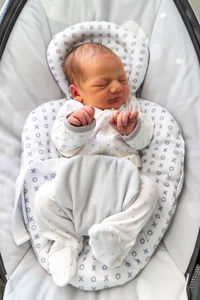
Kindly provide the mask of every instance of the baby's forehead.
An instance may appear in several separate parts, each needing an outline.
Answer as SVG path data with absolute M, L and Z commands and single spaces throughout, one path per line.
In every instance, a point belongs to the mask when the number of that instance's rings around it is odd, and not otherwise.
M 88 59 L 84 59 L 82 63 L 80 63 L 80 65 L 82 72 L 88 80 L 89 76 L 91 80 L 109 80 L 112 78 L 122 78 L 126 77 L 126 75 L 122 61 L 116 56 L 108 56 L 98 55 Z
M 85 59 L 93 57 L 98 57 L 102 58 L 106 56 L 115 57 L 117 57 L 121 62 L 121 60 L 112 50 L 101 44 L 93 43 L 86 43 L 86 44 L 79 46 L 78 47 L 74 49 L 76 57 L 76 58 Z
M 114 54 L 99 54 L 91 56 L 83 57 L 80 59 L 80 63 L 79 65 L 82 70 L 90 72 L 90 70 L 98 70 L 99 73 L 105 74 L 106 72 L 110 73 L 112 71 L 113 73 L 113 71 L 117 73 L 125 73 L 124 66 L 121 60 L 118 56 L 113 53 Z

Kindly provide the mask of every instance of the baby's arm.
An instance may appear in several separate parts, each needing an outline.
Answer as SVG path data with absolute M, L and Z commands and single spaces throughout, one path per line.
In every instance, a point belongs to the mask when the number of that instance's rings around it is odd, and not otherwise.
M 74 100 L 68 100 L 67 102 L 60 110 L 53 125 L 52 130 L 51 136 L 54 143 L 56 147 L 60 154 L 66 157 L 71 157 L 77 154 L 91 136 L 94 130 L 96 123 L 94 119 L 94 113 L 93 108 L 89 108 L 88 111 L 90 111 L 89 115 L 85 114 L 85 112 L 87 113 L 87 108 L 83 110 L 83 106 L 78 102 L 74 103 Z M 93 119 L 92 123 L 91 121 L 92 117 Z

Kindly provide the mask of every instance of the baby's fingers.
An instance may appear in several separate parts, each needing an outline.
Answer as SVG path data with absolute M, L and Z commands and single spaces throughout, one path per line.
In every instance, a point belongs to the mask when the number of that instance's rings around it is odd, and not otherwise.
M 67 119 L 70 124 L 76 126 L 81 126 L 82 125 L 80 121 L 76 118 L 73 116 L 69 116 Z
M 123 127 L 123 115 L 124 114 L 120 113 L 117 118 L 117 126 L 120 131 Z
M 94 107 L 91 106 L 91 105 L 88 105 L 84 106 L 85 111 L 86 111 L 92 120 L 94 119 L 95 111 Z
M 117 123 L 118 115 L 120 114 L 119 111 L 115 110 L 114 110 L 111 117 L 113 121 Z
M 127 127 L 129 119 L 130 112 L 126 111 L 127 112 L 122 112 L 118 114 L 117 119 L 117 127 L 120 129 L 124 128 L 122 127 Z
M 77 112 L 78 115 L 77 116 L 79 120 L 80 120 L 82 125 L 84 126 L 86 125 L 90 125 L 92 123 L 93 119 L 94 118 L 91 118 L 89 114 L 85 108 L 82 108 L 78 111 Z
M 128 124 L 129 119 L 130 115 L 130 112 L 127 111 L 120 114 L 122 114 L 122 124 L 125 128 Z
M 130 113 L 130 118 L 129 116 L 130 120 L 137 120 L 138 116 L 138 111 L 134 110 L 136 111 L 134 111 Z

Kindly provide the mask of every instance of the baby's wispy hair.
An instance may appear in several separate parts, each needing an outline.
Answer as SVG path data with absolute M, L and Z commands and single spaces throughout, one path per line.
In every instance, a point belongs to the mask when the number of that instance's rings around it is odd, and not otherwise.
M 69 84 L 73 84 L 80 85 L 82 81 L 86 80 L 84 71 L 82 67 L 82 63 L 86 61 L 88 59 L 94 56 L 103 55 L 115 55 L 114 52 L 105 46 L 101 44 L 97 43 L 87 43 L 74 48 L 66 57 L 64 63 L 64 72 L 66 76 L 66 78 Z

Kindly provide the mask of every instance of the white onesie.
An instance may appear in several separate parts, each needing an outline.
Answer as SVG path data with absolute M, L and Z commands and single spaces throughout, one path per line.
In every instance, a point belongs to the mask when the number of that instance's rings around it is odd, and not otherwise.
M 102 110 L 95 108 L 95 119 L 91 125 L 77 127 L 68 123 L 67 116 L 78 109 L 82 107 L 81 103 L 75 100 L 67 100 L 59 112 L 52 128 L 52 139 L 61 155 L 68 158 L 80 155 L 102 155 L 127 158 L 137 167 L 141 166 L 139 151 L 146 147 L 150 143 L 153 133 L 153 128 L 152 124 L 140 111 L 139 106 L 135 97 L 130 97 L 125 104 L 120 107 L 119 111 L 131 111 L 138 110 L 139 114 L 137 125 L 133 132 L 128 136 L 123 136 L 114 130 L 108 122 L 113 110 Z M 88 232 L 90 245 L 94 256 L 104 264 L 112 267 L 120 265 L 135 244 L 137 236 L 149 219 L 156 204 L 158 197 L 158 192 L 157 187 L 150 178 L 143 175 L 135 181 L 138 186 L 138 196 L 132 204 L 122 212 L 117 213 L 106 218 L 101 222 L 93 225 Z M 83 245 L 83 238 L 75 233 L 73 223 L 69 223 L 66 229 L 66 219 L 64 223 L 64 216 L 60 202 L 56 198 L 52 191 L 52 183 L 50 182 L 45 185 L 37 192 L 35 200 L 35 206 L 38 224 L 45 224 L 43 231 L 41 226 L 41 233 L 47 238 L 54 241 L 49 258 L 49 269 L 55 283 L 59 286 L 63 286 L 67 284 L 76 271 L 76 262 Z M 106 204 L 107 199 L 102 199 Z

